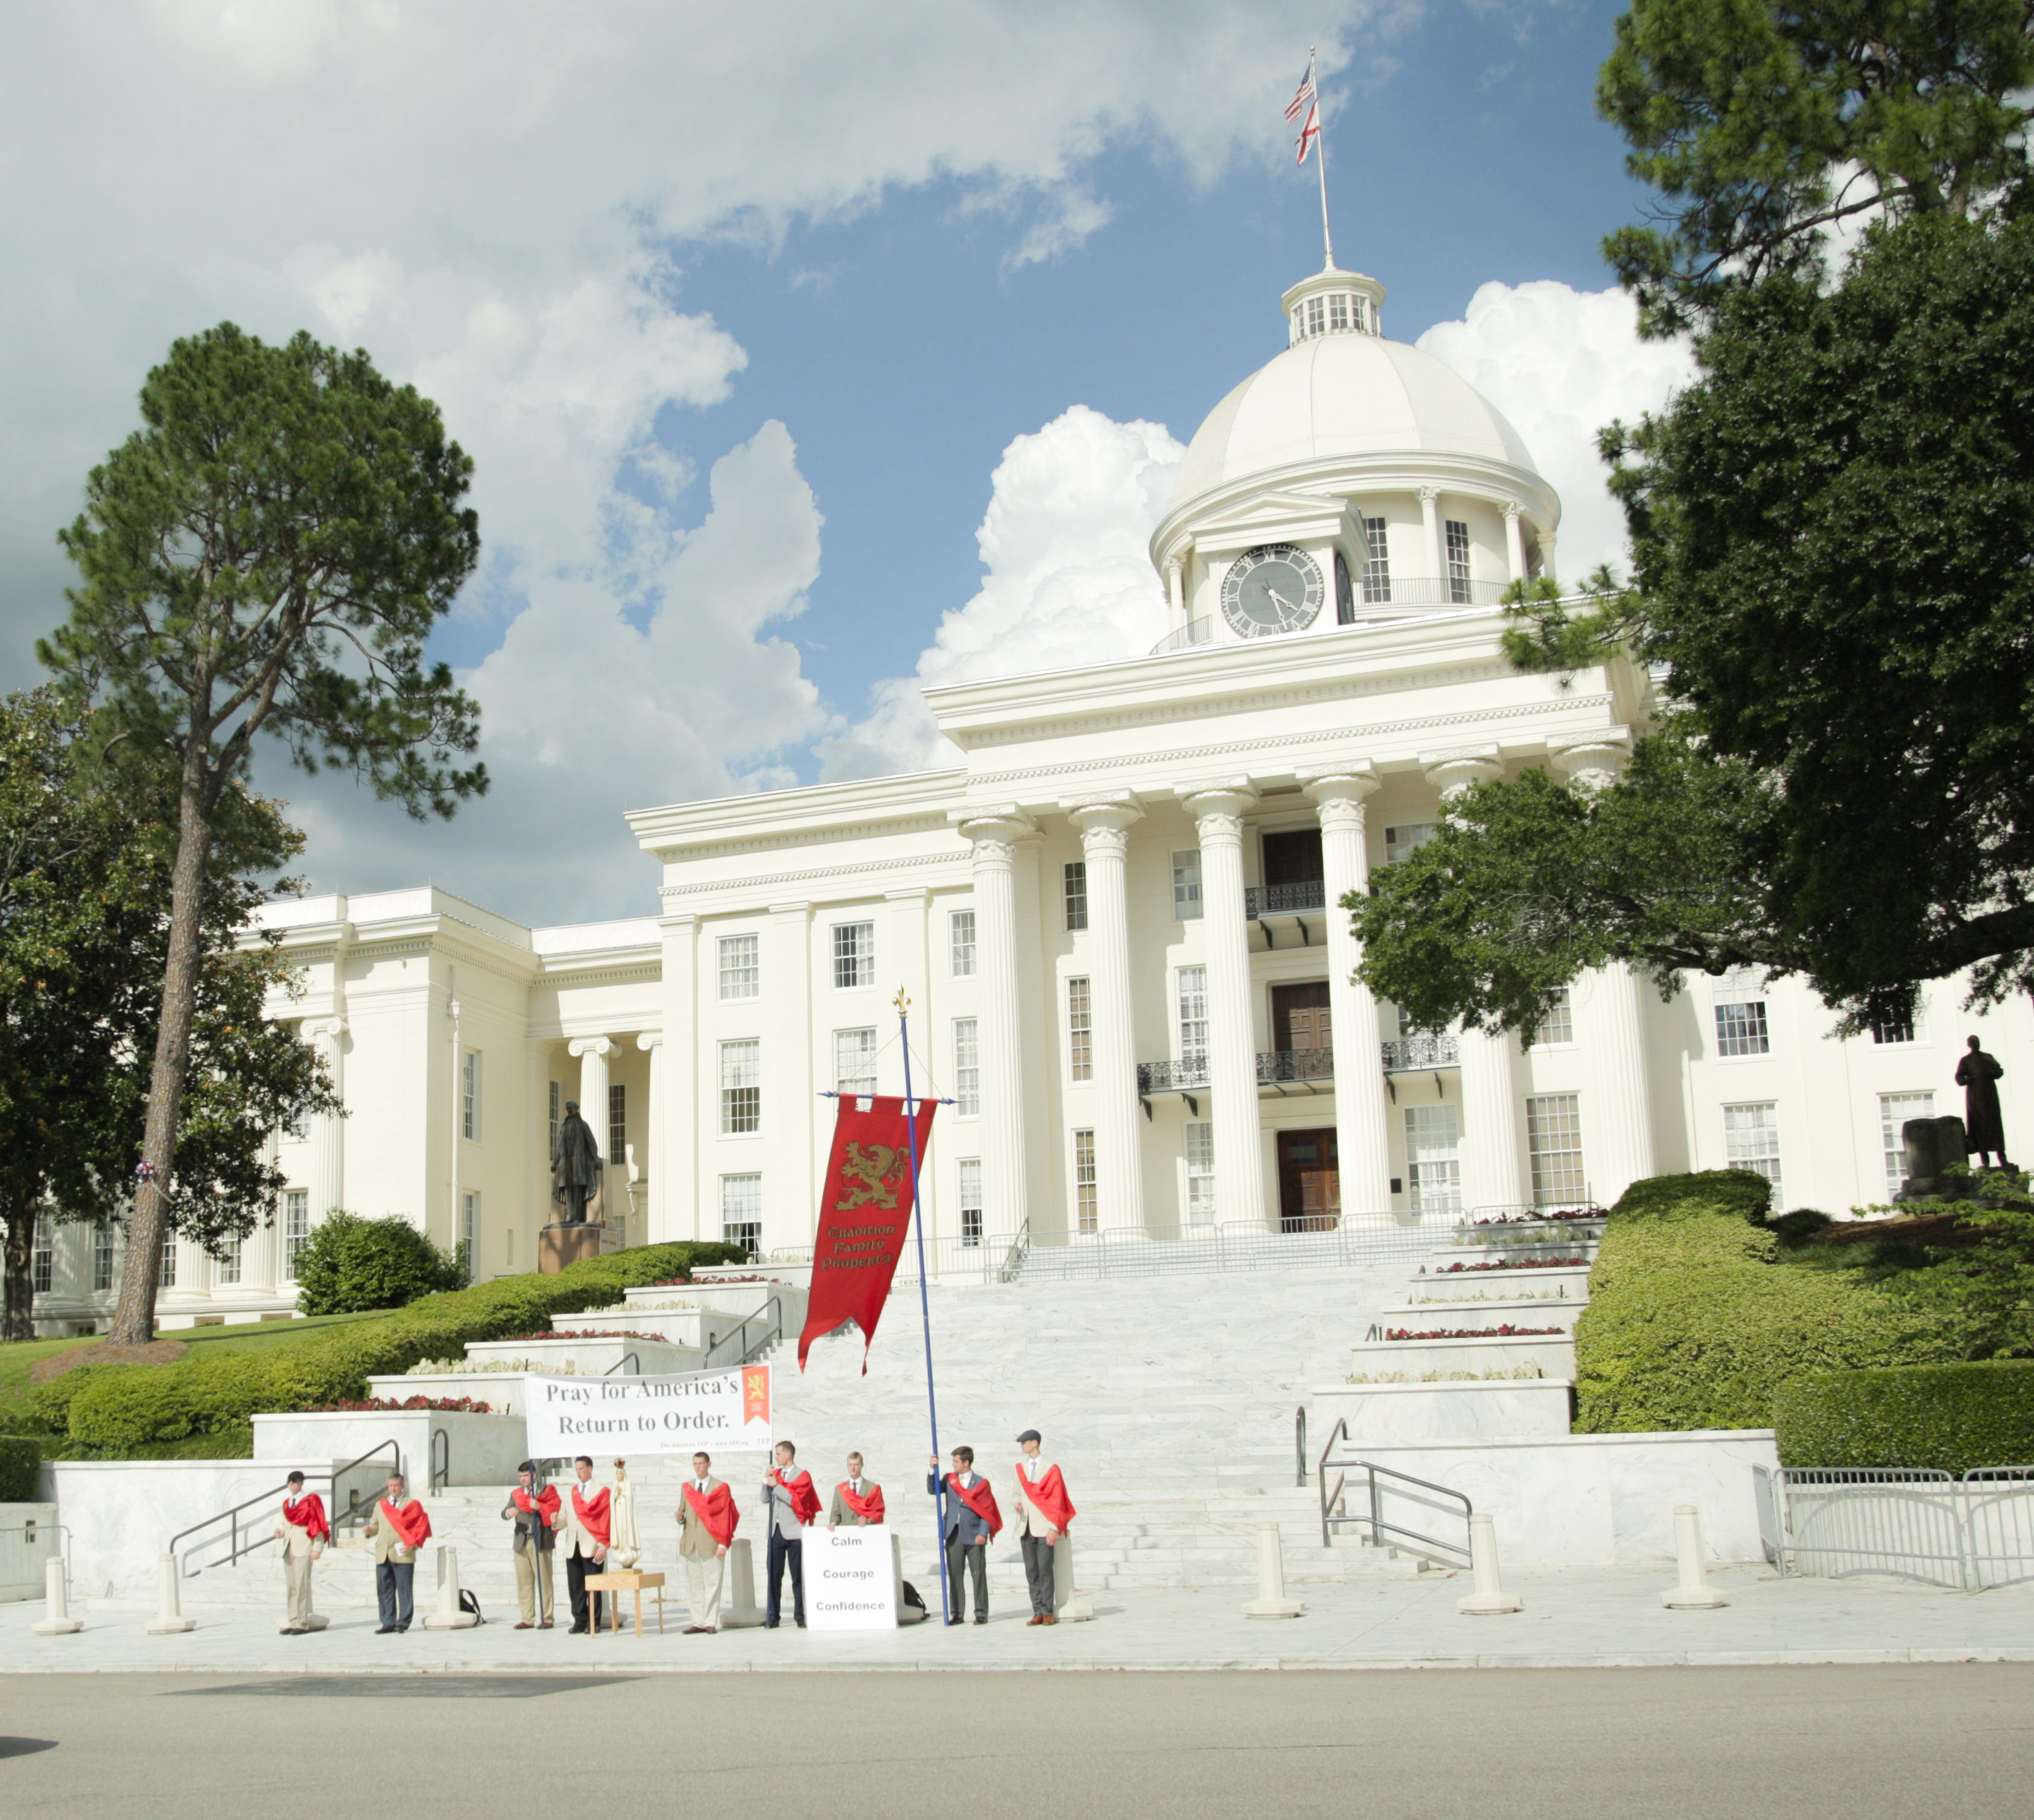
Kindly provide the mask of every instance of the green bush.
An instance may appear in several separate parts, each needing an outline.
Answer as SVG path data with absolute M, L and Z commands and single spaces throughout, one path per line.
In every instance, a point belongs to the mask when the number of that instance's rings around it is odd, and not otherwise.
M 460 1259 L 441 1251 L 424 1233 L 400 1217 L 374 1220 L 334 1210 L 311 1234 L 298 1259 L 299 1308 L 308 1315 L 400 1308 L 430 1294 L 462 1288 L 467 1281 Z
M 37 1500 L 41 1454 L 38 1443 L 31 1437 L 0 1436 L 0 1503 L 31 1503 Z
M 1923 1467 L 1960 1473 L 1978 1467 L 2034 1465 L 2034 1360 L 1965 1362 L 1809 1375 L 1784 1385 L 1773 1397 L 1777 1446 L 1781 1462 L 1789 1467 Z
M 1590 1302 L 1576 1327 L 1578 1431 L 1623 1432 L 1769 1426 L 1778 1387 L 1803 1372 L 1921 1364 L 1953 1356 L 1955 1349 L 1926 1311 L 1848 1274 L 1777 1263 L 1774 1233 L 1753 1222 L 1763 1216 L 1769 1191 L 1764 1178 L 1738 1172 L 1712 1172 L 1635 1183 L 1610 1212 L 1603 1244 L 1589 1278 Z
M 1798 1249 L 1817 1233 L 1834 1223 L 1831 1217 L 1816 1210 L 1796 1210 L 1766 1222 L 1782 1249 Z
M 36 1390 L 31 1403 L 39 1418 L 90 1452 L 113 1458 L 138 1448 L 235 1429 L 257 1413 L 284 1412 L 366 1396 L 370 1375 L 399 1373 L 424 1359 L 457 1356 L 467 1343 L 542 1327 L 551 1316 L 608 1306 L 621 1300 L 623 1289 L 689 1276 L 692 1265 L 743 1261 L 743 1248 L 720 1243 L 685 1243 L 637 1248 L 584 1261 L 554 1275 L 529 1274 L 425 1297 L 381 1317 L 312 1330 L 295 1344 L 237 1351 L 196 1346 L 171 1365 L 99 1364 L 78 1368 Z

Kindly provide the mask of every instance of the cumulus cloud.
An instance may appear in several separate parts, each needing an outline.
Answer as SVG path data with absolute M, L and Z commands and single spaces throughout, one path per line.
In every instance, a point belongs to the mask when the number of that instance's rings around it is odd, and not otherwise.
M 873 712 L 850 731 L 820 741 L 824 777 L 832 780 L 955 763 L 959 752 L 939 734 L 921 692 L 925 688 L 1121 659 L 1146 652 L 1165 629 L 1165 600 L 1146 551 L 1148 537 L 1165 510 L 1184 448 L 1161 424 L 1116 422 L 1086 407 L 1075 406 L 1035 433 L 1016 437 L 1004 451 L 993 478 L 992 499 L 976 538 L 985 572 L 981 588 L 965 606 L 947 612 L 912 677 L 888 679 L 876 688 Z
M 1629 422 L 1661 407 L 1694 375 L 1694 361 L 1684 341 L 1645 342 L 1637 335 L 1635 306 L 1621 290 L 1582 293 L 1556 281 L 1533 281 L 1512 287 L 1492 281 L 1477 288 L 1462 319 L 1436 324 L 1419 338 L 1417 346 L 1448 363 L 1495 404 L 1520 433 L 1563 502 L 1556 561 L 1564 578 L 1579 578 L 1604 561 L 1623 561 L 1625 538 L 1622 512 L 1608 492 L 1596 441 L 1598 430 L 1619 417 Z

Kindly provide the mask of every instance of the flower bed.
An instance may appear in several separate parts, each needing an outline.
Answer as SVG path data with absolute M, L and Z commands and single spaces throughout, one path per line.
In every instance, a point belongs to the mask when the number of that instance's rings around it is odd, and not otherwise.
M 1540 1365 L 1529 1363 L 1507 1368 L 1480 1372 L 1458 1371 L 1428 1371 L 1415 1377 L 1406 1372 L 1351 1375 L 1346 1381 L 1352 1384 L 1415 1384 L 1511 1382 L 1544 1379 L 1546 1375 Z
M 1549 1210 L 1513 1214 L 1501 1214 L 1469 1222 L 1475 1227 L 1546 1224 L 1563 1221 L 1601 1220 L 1606 1217 L 1604 1210 L 1593 1206 L 1574 1209 Z
M 661 1279 L 647 1286 L 654 1288 L 692 1288 L 711 1289 L 733 1285 L 751 1284 L 776 1284 L 779 1279 L 757 1275 L 730 1277 L 717 1276 L 698 1283 L 688 1278 Z
M 1506 1323 L 1487 1328 L 1446 1329 L 1417 1331 L 1407 1329 L 1386 1329 L 1383 1337 L 1387 1342 L 1416 1341 L 1441 1341 L 1505 1337 L 1514 1338 L 1558 1336 L 1566 1338 L 1567 1330 L 1559 1327 L 1528 1328 Z
M 1502 1259 L 1474 1263 L 1458 1262 L 1434 1272 L 1435 1275 L 1486 1271 L 1564 1269 L 1589 1266 L 1591 1259 L 1580 1255 L 1542 1259 L 1518 1260 Z
M 351 1400 L 314 1406 L 298 1413 L 347 1413 L 426 1411 L 434 1413 L 490 1414 L 493 1412 L 490 1404 L 470 1398 L 433 1398 L 419 1395 L 404 1399 L 376 1398 Z
M 600 1342 L 628 1339 L 660 1345 L 670 1344 L 662 1335 L 625 1330 L 594 1331 L 579 1330 L 559 1330 L 534 1331 L 501 1336 L 487 1344 L 548 1342 L 556 1341 Z

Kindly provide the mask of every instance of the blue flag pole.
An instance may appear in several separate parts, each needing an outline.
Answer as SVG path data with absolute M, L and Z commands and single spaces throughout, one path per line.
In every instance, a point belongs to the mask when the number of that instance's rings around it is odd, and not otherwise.
M 894 1001 L 899 1017 L 901 1046 L 903 1049 L 907 1137 L 910 1147 L 914 1221 L 920 1274 L 921 1318 L 925 1358 L 935 1499 L 936 1538 L 935 1562 L 941 1593 L 943 1623 L 950 1625 L 952 1620 L 948 1576 L 944 1560 L 944 1479 L 940 1470 L 921 1195 L 920 1191 L 921 1159 L 918 1152 L 915 1103 L 913 1097 L 908 1034 L 908 998 L 901 987 Z

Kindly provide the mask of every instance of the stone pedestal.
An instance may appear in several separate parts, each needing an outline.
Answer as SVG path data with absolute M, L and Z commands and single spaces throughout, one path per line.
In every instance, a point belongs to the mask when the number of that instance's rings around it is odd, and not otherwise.
M 610 1228 L 599 1222 L 556 1223 L 540 1229 L 538 1268 L 542 1274 L 557 1274 L 568 1266 L 618 1248 L 618 1240 Z

